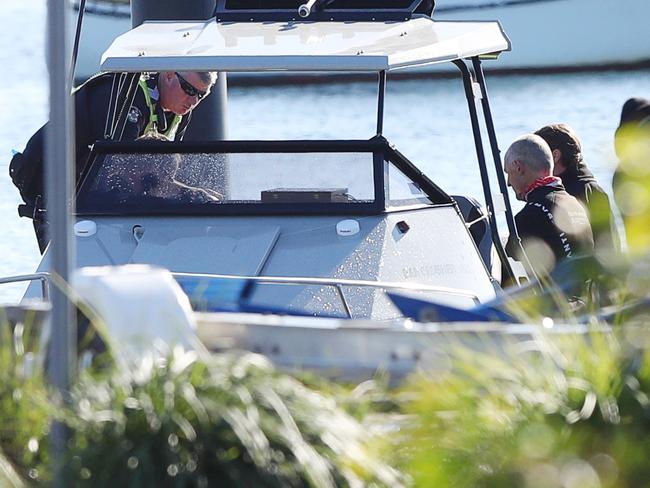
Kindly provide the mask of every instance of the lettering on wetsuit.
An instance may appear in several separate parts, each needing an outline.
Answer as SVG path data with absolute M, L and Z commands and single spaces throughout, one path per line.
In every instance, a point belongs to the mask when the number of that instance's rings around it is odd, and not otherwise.
M 566 233 L 560 230 L 559 236 L 562 246 L 564 253 L 567 258 L 572 257 L 572 249 L 567 237 Z M 528 203 L 527 205 L 539 208 L 548 218 L 552 222 L 554 222 L 554 218 L 552 213 L 542 204 L 538 202 Z

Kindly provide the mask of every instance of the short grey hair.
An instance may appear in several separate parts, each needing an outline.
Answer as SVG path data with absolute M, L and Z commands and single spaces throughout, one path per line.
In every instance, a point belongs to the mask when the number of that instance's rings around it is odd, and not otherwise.
M 218 76 L 218 72 L 214 71 L 208 71 L 204 72 L 198 71 L 194 73 L 196 73 L 204 84 L 211 86 L 215 84 L 217 80 Z M 181 72 L 182 77 L 189 72 Z
M 552 174 L 553 168 L 553 156 L 550 147 L 542 137 L 534 134 L 526 134 L 516 139 L 510 146 L 506 153 L 505 158 L 506 163 L 517 160 L 533 171 L 541 173 L 545 173 Z

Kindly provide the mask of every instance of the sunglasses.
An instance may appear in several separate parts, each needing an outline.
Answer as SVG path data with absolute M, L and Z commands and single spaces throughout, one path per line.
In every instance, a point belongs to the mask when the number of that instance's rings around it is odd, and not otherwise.
M 181 76 L 178 72 L 174 72 L 179 81 L 180 86 L 185 93 L 191 97 L 196 96 L 200 100 L 204 98 L 208 93 L 207 91 L 202 91 L 198 89 Z

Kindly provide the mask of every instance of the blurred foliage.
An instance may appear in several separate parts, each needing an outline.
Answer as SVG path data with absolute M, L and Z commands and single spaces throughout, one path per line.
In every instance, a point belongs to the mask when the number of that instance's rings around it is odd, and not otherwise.
M 645 328 L 630 327 L 622 331 L 594 330 L 587 335 L 540 332 L 533 340 L 498 344 L 485 337 L 479 350 L 458 346 L 450 351 L 453 367 L 448 372 L 415 375 L 401 390 L 402 409 L 407 415 L 391 447 L 391 456 L 398 452 L 398 466 L 413 477 L 415 486 L 584 488 L 589 487 L 633 488 L 650 486 L 650 465 L 647 461 L 650 445 L 650 356 L 647 351 L 650 334 Z
M 176 350 L 166 360 L 149 357 L 127 371 L 104 378 L 84 373 L 73 393 L 74 414 L 71 418 L 70 474 L 76 486 L 211 486 L 216 479 L 224 486 L 307 487 L 351 486 L 398 486 L 402 484 L 396 472 L 380 461 L 372 451 L 369 437 L 360 424 L 338 407 L 331 397 L 308 388 L 293 378 L 276 372 L 266 359 L 258 355 L 216 355 L 199 360 L 195 353 Z
M 276 371 L 264 357 L 253 354 L 220 354 L 199 358 L 196 352 L 160 351 L 133 362 L 128 368 L 119 369 L 104 360 L 82 372 L 73 386 L 69 410 L 54 408 L 43 374 L 42 358 L 38 349 L 38 340 L 29 339 L 23 324 L 14 327 L 5 320 L 0 331 L 0 486 L 25 486 L 29 483 L 48 485 L 54 477 L 50 463 L 49 423 L 56 418 L 68 425 L 70 436 L 67 450 L 63 453 L 65 486 L 124 487 L 176 486 L 233 486 L 290 487 L 403 486 L 404 480 L 395 470 L 382 461 L 366 428 L 339 406 L 333 396 L 344 397 L 345 388 L 318 379 L 320 392 L 289 376 Z M 365 400 L 349 400 L 362 418 Z
M 14 467 L 4 454 L 0 450 L 0 486 L 7 488 L 22 488 L 26 486 L 19 474 L 16 471 Z
M 0 308 L 0 476 L 1 486 L 22 486 L 18 472 L 25 478 L 39 479 L 49 461 L 47 450 L 42 449 L 47 442 L 49 423 L 53 410 L 47 397 L 45 383 L 40 364 L 38 341 L 32 322 L 33 316 L 28 313 L 24 322 L 17 325 L 12 323 L 6 315 L 4 310 Z
M 616 151 L 620 159 L 619 164 L 614 176 L 613 184 L 615 198 L 624 220 L 628 247 L 631 255 L 636 256 L 645 254 L 650 251 L 650 121 L 644 124 L 632 123 L 624 125 L 616 132 Z
M 0 486 L 24 486 L 25 482 L 48 485 L 52 478 L 47 435 L 51 418 L 64 419 L 72 435 L 64 456 L 68 486 L 213 486 L 215 481 L 224 486 L 297 487 L 361 486 L 554 487 L 598 487 L 625 488 L 650 486 L 650 371 L 648 316 L 630 316 L 623 327 L 585 326 L 586 334 L 536 329 L 532 336 L 477 335 L 465 343 L 450 333 L 436 367 L 417 373 L 396 390 L 389 389 L 389 377 L 383 373 L 359 385 L 335 384 L 308 372 L 294 378 L 277 372 L 264 357 L 253 354 L 218 354 L 205 357 L 178 349 L 149 355 L 120 370 L 106 361 L 83 371 L 74 385 L 70 410 L 56 414 L 47 397 L 37 344 L 23 327 L 3 326 L 0 347 Z

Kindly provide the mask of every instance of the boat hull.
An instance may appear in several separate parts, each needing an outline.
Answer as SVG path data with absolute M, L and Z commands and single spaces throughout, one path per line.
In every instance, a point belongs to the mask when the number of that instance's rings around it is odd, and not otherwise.
M 531 71 L 537 70 L 554 71 L 639 66 L 650 62 L 650 39 L 647 34 L 647 20 L 650 16 L 650 3 L 645 0 L 623 0 L 616 2 L 605 0 L 484 0 L 480 1 L 460 0 L 439 0 L 440 7 L 434 16 L 435 20 L 498 20 L 512 42 L 512 51 L 504 53 L 497 60 L 484 63 L 484 69 L 506 71 L 518 70 Z
M 366 321 L 341 321 L 335 319 L 269 316 L 250 314 L 196 314 L 198 336 L 208 349 L 217 352 L 229 349 L 249 351 L 266 355 L 277 367 L 290 371 L 310 371 L 335 380 L 356 383 L 375 378 L 378 371 L 387 374 L 392 384 L 396 384 L 413 372 L 422 371 L 428 374 L 444 374 L 452 367 L 461 346 L 486 357 L 501 357 L 515 350 L 521 355 L 536 353 L 535 341 L 546 335 L 574 341 L 586 340 L 588 333 L 609 333 L 609 328 L 605 326 L 596 330 L 583 325 L 555 325 L 551 330 L 535 325 L 456 323 L 448 325 L 443 324 L 403 322 L 382 323 Z

